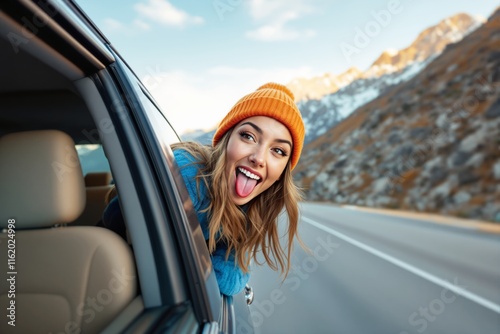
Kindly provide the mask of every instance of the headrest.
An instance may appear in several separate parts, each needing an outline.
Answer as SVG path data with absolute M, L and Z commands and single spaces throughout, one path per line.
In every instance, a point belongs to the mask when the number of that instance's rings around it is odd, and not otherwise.
M 79 217 L 85 206 L 85 186 L 79 160 L 73 140 L 66 134 L 60 131 L 52 130 L 20 132 L 6 135 L 0 138 L 0 228 L 6 228 L 10 219 L 15 219 L 15 229 L 43 227 L 72 222 Z
M 111 173 L 107 172 L 91 172 L 86 174 L 84 179 L 86 188 L 87 187 L 106 186 L 111 184 L 112 176 L 111 178 Z

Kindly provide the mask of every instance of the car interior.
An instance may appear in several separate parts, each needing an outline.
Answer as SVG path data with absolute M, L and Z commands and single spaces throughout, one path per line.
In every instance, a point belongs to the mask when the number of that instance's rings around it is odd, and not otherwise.
M 8 1 L 0 6 L 0 253 L 10 269 L 0 271 L 0 306 L 15 305 L 11 321 L 17 321 L 15 327 L 4 321 L 0 322 L 0 333 L 115 333 L 119 332 L 142 333 L 160 330 L 163 325 L 186 332 L 196 331 L 201 323 L 216 331 L 223 307 L 207 248 L 188 195 L 170 149 L 179 138 L 148 92 L 125 62 L 72 1 L 56 2 L 59 9 L 50 8 L 52 2 Z M 103 225 L 103 214 L 109 202 L 117 194 L 126 232 L 121 233 Z
M 9 196 L 1 201 L 0 212 L 23 212 L 16 215 L 16 238 L 19 250 L 16 254 L 16 268 L 19 273 L 16 284 L 18 290 L 16 300 L 19 305 L 19 316 L 35 314 L 37 319 L 19 322 L 19 329 L 26 333 L 38 331 L 49 332 L 61 322 L 67 322 L 69 327 L 80 327 L 87 332 L 98 332 L 132 301 L 137 291 L 134 259 L 130 248 L 121 237 L 106 229 L 99 228 L 53 227 L 62 224 L 70 223 L 81 214 L 85 205 L 85 183 L 78 163 L 66 165 L 54 174 L 54 162 L 78 161 L 72 138 L 64 133 L 55 130 L 13 132 L 0 138 L 0 153 L 3 163 L 1 176 L 2 192 L 8 192 Z M 85 308 L 87 296 L 95 296 L 97 303 L 102 301 L 102 312 L 91 312 L 92 308 Z M 74 308 L 85 319 L 93 319 L 79 323 L 72 320 L 71 312 Z
M 1 227 L 0 244 L 2 254 L 7 254 L 8 239 L 7 222 L 15 211 L 15 259 L 12 272 L 16 272 L 15 297 L 17 312 L 18 320 L 14 332 L 22 333 L 41 332 L 49 333 L 59 326 L 61 332 L 80 330 L 84 333 L 101 332 L 131 305 L 140 292 L 134 255 L 129 244 L 114 232 L 98 226 L 109 193 L 113 188 L 111 171 L 104 170 L 83 174 L 75 144 L 101 145 L 95 123 L 84 101 L 73 82 L 86 75 L 34 35 L 30 34 L 4 14 L 0 12 L 0 198 Z M 0 305 L 8 305 L 9 286 L 5 282 L 10 276 L 4 269 L 1 274 Z M 2 333 L 12 332 L 13 328 L 2 320 L 0 327 Z

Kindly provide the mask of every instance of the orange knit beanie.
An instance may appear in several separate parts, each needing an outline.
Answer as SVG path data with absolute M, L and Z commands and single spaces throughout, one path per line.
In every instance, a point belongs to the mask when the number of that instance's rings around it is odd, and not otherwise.
M 294 102 L 294 95 L 288 88 L 280 84 L 274 83 L 267 83 L 260 87 L 255 91 L 245 96 L 238 101 L 220 123 L 213 138 L 213 146 L 216 146 L 225 133 L 244 119 L 256 116 L 265 116 L 270 117 L 284 124 L 288 129 L 292 137 L 293 145 L 293 149 L 291 157 L 291 168 L 293 169 L 297 164 L 299 160 L 304 142 L 305 130 L 303 121 L 300 112 Z

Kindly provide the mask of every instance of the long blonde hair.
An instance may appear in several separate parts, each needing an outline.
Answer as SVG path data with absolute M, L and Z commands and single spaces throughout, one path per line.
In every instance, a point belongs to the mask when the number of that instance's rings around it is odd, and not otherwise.
M 290 259 L 295 236 L 302 245 L 297 233 L 299 216 L 298 203 L 303 197 L 298 187 L 294 184 L 289 161 L 281 177 L 269 188 L 247 204 L 245 210 L 231 201 L 228 189 L 228 180 L 225 172 L 226 162 L 226 149 L 232 130 L 229 130 L 215 147 L 206 146 L 193 142 L 178 143 L 171 146 L 173 150 L 181 148 L 193 155 L 204 167 L 200 170 L 197 176 L 197 182 L 204 182 L 206 186 L 211 203 L 207 209 L 209 220 L 208 226 L 209 230 L 208 248 L 211 253 L 215 250 L 217 242 L 223 241 L 228 247 L 226 259 L 233 249 L 235 253 L 236 262 L 243 272 L 248 272 L 252 257 L 260 265 L 256 257 L 260 250 L 266 262 L 273 270 L 279 270 L 286 277 L 290 268 Z M 286 246 L 282 247 L 278 230 L 278 219 L 284 208 L 287 211 L 288 224 Z

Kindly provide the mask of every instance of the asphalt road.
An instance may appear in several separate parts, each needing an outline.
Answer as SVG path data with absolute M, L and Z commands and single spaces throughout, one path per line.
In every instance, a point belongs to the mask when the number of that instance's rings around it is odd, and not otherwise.
M 255 291 L 255 299 L 251 307 L 251 317 L 257 333 L 302 333 L 306 334 L 333 333 L 387 334 L 440 333 L 458 334 L 463 333 L 500 334 L 500 235 L 450 225 L 436 224 L 414 219 L 385 215 L 321 204 L 305 203 L 301 207 L 302 217 L 300 232 L 301 238 L 310 250 L 309 254 L 296 245 L 294 249 L 293 268 L 285 281 L 266 266 L 253 266 L 250 283 Z M 245 333 L 247 328 L 241 327 L 238 332 Z

